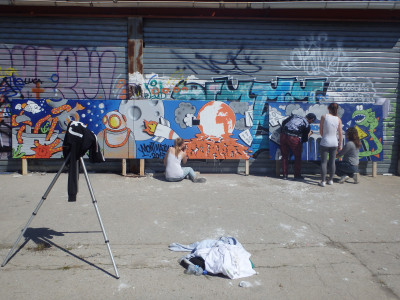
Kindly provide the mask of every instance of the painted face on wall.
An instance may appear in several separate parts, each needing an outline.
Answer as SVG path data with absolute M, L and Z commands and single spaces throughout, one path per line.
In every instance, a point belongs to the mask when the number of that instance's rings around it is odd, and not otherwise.
M 114 131 L 122 130 L 122 129 L 126 128 L 126 117 L 119 112 L 117 111 L 111 111 L 106 114 L 103 118 L 103 123 L 107 129 Z

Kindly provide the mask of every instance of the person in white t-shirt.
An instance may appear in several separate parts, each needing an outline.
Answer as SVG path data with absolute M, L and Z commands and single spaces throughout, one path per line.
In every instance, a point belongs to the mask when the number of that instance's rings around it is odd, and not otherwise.
M 167 181 L 175 182 L 183 180 L 187 176 L 194 182 L 199 183 L 207 181 L 205 178 L 196 178 L 196 175 L 194 171 L 191 167 L 181 167 L 181 162 L 185 164 L 188 158 L 186 151 L 187 148 L 182 138 L 177 138 L 174 142 L 174 146 L 169 148 L 164 158 L 164 164 L 166 168 L 165 171 L 165 176 Z
M 321 116 L 320 127 L 320 134 L 322 137 L 319 148 L 320 149 L 321 165 L 321 182 L 318 184 L 323 187 L 325 186 L 327 174 L 329 170 L 329 175 L 328 184 L 331 185 L 333 184 L 333 179 L 335 172 L 335 163 L 336 155 L 337 151 L 342 149 L 342 141 L 343 137 L 342 130 L 342 123 L 341 119 L 337 116 L 338 108 L 338 103 L 331 103 L 328 107 L 329 113 L 325 115 Z M 327 160 L 329 155 L 329 161 Z

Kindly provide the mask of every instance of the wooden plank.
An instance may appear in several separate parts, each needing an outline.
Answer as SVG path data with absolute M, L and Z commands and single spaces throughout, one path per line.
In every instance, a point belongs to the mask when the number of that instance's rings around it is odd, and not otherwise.
M 126 159 L 122 159 L 122 176 L 126 176 L 127 172 L 125 171 L 127 170 Z
M 248 176 L 249 174 L 249 162 L 248 158 L 245 162 L 245 175 Z
M 28 173 L 28 164 L 27 159 L 22 159 L 22 175 L 27 175 Z
M 139 174 L 140 176 L 144 176 L 145 172 L 144 173 L 145 167 L 145 161 L 144 159 L 140 159 L 140 170 Z
M 373 161 L 372 166 L 372 177 L 377 177 L 377 162 L 375 161 Z

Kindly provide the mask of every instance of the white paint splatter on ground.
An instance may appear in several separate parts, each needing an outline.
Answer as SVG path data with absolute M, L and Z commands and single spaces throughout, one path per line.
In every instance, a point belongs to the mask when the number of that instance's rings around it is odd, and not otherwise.
M 280 223 L 280 227 L 281 227 L 286 230 L 289 231 L 291 230 L 292 226 L 290 225 Z
M 215 228 L 215 233 L 214 233 L 216 237 L 225 236 L 225 230 L 221 228 L 217 228 L 216 230 Z
M 246 287 L 246 288 L 254 286 L 249 282 L 247 281 L 241 281 L 239 284 L 240 287 Z
M 121 283 L 118 287 L 118 292 L 119 292 L 124 289 L 130 288 L 130 285 L 123 283 Z
M 169 188 L 172 189 L 178 188 L 182 188 L 182 185 L 170 185 Z
M 291 225 L 285 224 L 280 223 L 280 227 L 286 231 L 291 232 L 298 238 L 302 238 L 305 237 L 307 230 L 308 232 L 308 227 L 306 226 L 302 226 L 299 228 L 293 228 Z M 295 240 L 291 241 L 294 242 L 295 242 Z

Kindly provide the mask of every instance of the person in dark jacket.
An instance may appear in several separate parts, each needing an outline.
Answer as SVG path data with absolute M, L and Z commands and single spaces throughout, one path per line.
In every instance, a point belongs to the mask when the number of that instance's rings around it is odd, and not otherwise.
M 307 142 L 309 137 L 312 133 L 311 129 L 310 124 L 314 122 L 316 118 L 316 114 L 310 113 L 304 117 L 297 115 L 292 115 L 283 121 L 282 126 L 280 137 L 280 146 L 282 158 L 282 165 L 283 179 L 288 180 L 288 165 L 290 150 L 293 152 L 294 158 L 294 179 L 303 179 L 301 172 L 301 163 L 302 143 Z
M 104 157 L 100 150 L 96 135 L 86 127 L 83 123 L 76 121 L 71 121 L 68 125 L 63 144 L 63 155 L 65 159 L 69 158 L 68 165 L 69 163 L 68 192 L 68 202 L 75 202 L 78 189 L 79 170 L 80 164 L 79 165 L 80 158 L 84 156 L 89 150 L 89 158 L 91 162 L 101 162 L 105 161 Z

